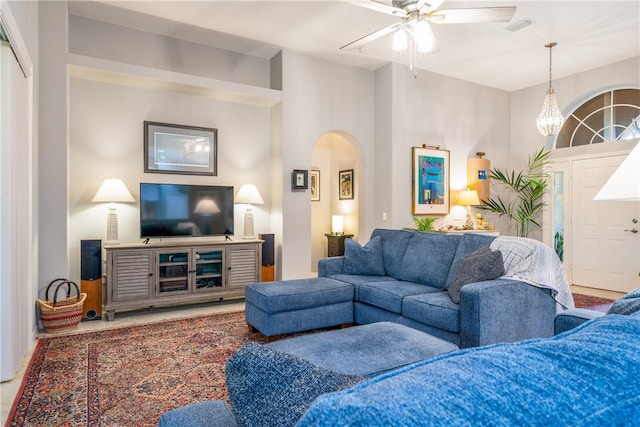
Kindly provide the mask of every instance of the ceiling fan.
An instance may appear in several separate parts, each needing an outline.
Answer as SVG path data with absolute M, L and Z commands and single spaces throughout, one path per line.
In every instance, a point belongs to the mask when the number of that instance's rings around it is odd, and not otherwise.
M 378 0 L 369 1 L 358 1 L 356 4 L 401 18 L 401 21 L 373 32 L 343 46 L 339 49 L 352 49 L 360 47 L 391 33 L 395 33 L 393 46 L 394 50 L 401 51 L 406 49 L 410 43 L 419 52 L 429 53 L 436 50 L 434 38 L 429 23 L 440 24 L 480 23 L 485 22 L 508 22 L 513 16 L 516 10 L 516 6 L 449 9 L 438 9 L 445 0 L 418 0 L 392 0 L 391 5 Z

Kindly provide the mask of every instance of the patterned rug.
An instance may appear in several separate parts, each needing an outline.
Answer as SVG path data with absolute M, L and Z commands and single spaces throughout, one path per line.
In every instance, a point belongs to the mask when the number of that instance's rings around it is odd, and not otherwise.
M 598 311 L 606 312 L 614 301 L 610 299 L 605 298 L 586 295 L 574 293 L 573 295 L 576 308 L 587 308 Z
M 155 426 L 161 414 L 167 410 L 204 400 L 227 399 L 224 370 L 225 361 L 248 341 L 264 342 L 264 335 L 249 333 L 243 311 L 97 332 L 40 339 L 23 382 L 23 389 L 6 424 L 13 426 Z
M 249 333 L 243 311 L 89 333 L 40 339 L 24 378 L 21 393 L 17 398 L 6 425 L 13 426 L 155 426 L 161 414 L 170 409 L 205 400 L 227 399 L 224 371 L 225 361 L 248 341 L 265 342 L 264 335 Z M 609 306 L 611 300 L 574 293 L 575 306 L 594 308 Z

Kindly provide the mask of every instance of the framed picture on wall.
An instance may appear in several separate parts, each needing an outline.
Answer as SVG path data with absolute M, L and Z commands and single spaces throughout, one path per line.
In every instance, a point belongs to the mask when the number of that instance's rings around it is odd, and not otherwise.
M 343 200 L 354 199 L 354 169 L 345 170 L 339 171 L 339 200 Z
M 217 176 L 217 129 L 155 122 L 144 121 L 144 172 L 201 175 Z
M 435 215 L 439 214 L 444 215 L 448 214 L 450 209 L 449 168 L 450 151 L 441 149 L 422 146 L 424 147 L 412 147 L 412 214 L 417 215 Z
M 311 197 L 311 201 L 320 201 L 320 170 L 310 170 L 310 183 Z
M 292 170 L 292 178 L 291 187 L 292 191 L 299 190 L 306 190 L 308 187 L 308 170 Z

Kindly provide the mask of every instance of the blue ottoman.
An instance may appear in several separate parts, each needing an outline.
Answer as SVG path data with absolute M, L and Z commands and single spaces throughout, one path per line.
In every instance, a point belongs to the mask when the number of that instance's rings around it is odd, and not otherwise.
M 415 329 L 400 324 L 389 322 L 379 322 L 342 329 L 305 335 L 273 342 L 265 345 L 275 350 L 292 354 L 311 363 L 316 366 L 349 375 L 356 375 L 366 377 L 374 377 L 397 368 L 458 350 L 455 344 Z
M 235 427 L 237 424 L 234 416 L 223 401 L 205 401 L 178 408 L 164 413 L 160 418 L 158 423 L 158 427 Z
M 245 289 L 245 314 L 248 324 L 268 337 L 273 337 L 283 334 L 353 323 L 353 288 L 351 284 L 327 278 L 316 278 L 249 284 Z

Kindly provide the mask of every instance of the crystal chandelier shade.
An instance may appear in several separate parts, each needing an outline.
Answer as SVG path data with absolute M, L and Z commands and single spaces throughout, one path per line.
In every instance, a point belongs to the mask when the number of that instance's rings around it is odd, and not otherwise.
M 540 133 L 545 136 L 552 136 L 557 134 L 560 130 L 564 122 L 564 118 L 558 106 L 554 90 L 552 86 L 552 48 L 558 44 L 553 42 L 545 45 L 545 47 L 549 48 L 549 86 L 546 92 L 541 112 L 537 119 L 537 126 Z

